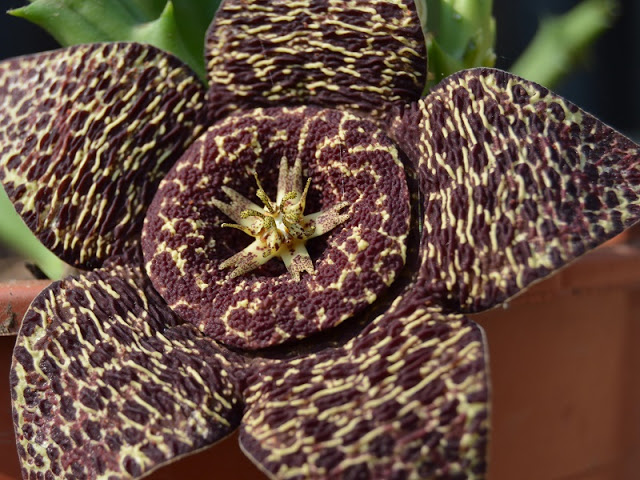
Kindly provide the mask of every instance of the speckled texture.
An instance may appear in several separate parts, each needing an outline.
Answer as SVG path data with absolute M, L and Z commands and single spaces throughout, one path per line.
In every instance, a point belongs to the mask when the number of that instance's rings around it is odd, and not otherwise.
M 223 3 L 210 28 L 206 41 L 206 56 L 210 89 L 208 97 L 216 119 L 233 110 L 259 106 L 314 105 L 351 110 L 375 118 L 383 115 L 391 106 L 418 99 L 426 81 L 426 51 L 424 38 L 413 0 L 307 0 L 292 2 L 288 0 L 228 0 Z
M 87 46 L 0 63 L 0 100 L 6 112 L 0 121 L 0 176 L 29 223 L 55 251 L 77 264 L 93 268 L 109 258 L 104 268 L 54 285 L 32 304 L 19 336 L 11 376 L 18 448 L 25 475 L 34 478 L 48 469 L 57 475 L 137 477 L 182 454 L 210 444 L 237 426 L 244 413 L 241 442 L 250 457 L 272 478 L 353 478 L 395 480 L 414 478 L 484 479 L 488 415 L 486 356 L 480 328 L 457 313 L 493 306 L 637 220 L 638 146 L 545 89 L 496 70 L 474 70 L 450 77 L 426 99 L 415 101 L 424 81 L 424 51 L 411 1 L 228 1 L 206 39 L 212 87 L 204 109 L 202 89 L 179 62 L 143 45 Z M 310 177 L 309 212 L 348 202 L 346 219 L 305 245 L 315 263 L 295 283 L 278 258 L 236 278 L 216 267 L 251 241 L 242 231 L 219 227 L 230 220 L 214 204 L 226 200 L 223 183 L 255 202 L 256 184 L 245 167 L 255 168 L 268 196 L 274 196 L 281 158 L 303 160 L 303 178 Z M 211 127 L 174 168 L 152 203 L 143 232 L 145 266 L 136 254 L 112 258 L 137 242 L 141 222 L 158 182 L 176 157 L 203 130 L 198 124 L 205 111 L 218 118 L 240 109 Z M 352 111 L 312 108 L 249 110 L 256 106 L 284 107 L 301 103 Z M 268 350 L 230 352 L 199 330 L 239 348 Z M 48 112 L 78 106 L 65 123 Z M 77 65 L 58 85 L 61 63 Z M 68 92 L 49 99 L 39 88 Z M 361 117 L 367 116 L 388 130 L 382 131 Z M 394 136 L 404 153 L 395 148 L 386 134 Z M 179 314 L 198 326 L 179 324 Z
M 267 347 L 333 327 L 366 307 L 391 283 L 404 263 L 406 251 L 404 243 L 409 227 L 409 197 L 404 173 L 395 148 L 387 137 L 371 123 L 339 111 L 300 107 L 293 109 L 254 110 L 245 115 L 234 116 L 212 127 L 175 166 L 162 184 L 147 216 L 143 237 L 146 268 L 155 286 L 176 312 L 210 336 L 231 345 L 250 349 Z M 254 168 L 270 196 L 274 199 L 279 165 L 283 155 L 292 165 L 297 157 L 302 158 L 304 177 L 312 180 L 307 204 L 309 211 L 323 210 L 346 200 L 349 219 L 326 235 L 308 242 L 317 272 L 313 275 L 305 274 L 297 283 L 278 261 L 272 260 L 259 270 L 234 278 L 219 264 L 248 244 L 249 236 L 236 230 L 222 228 L 221 223 L 231 221 L 211 202 L 212 198 L 225 199 L 221 186 L 225 185 L 255 201 L 255 181 L 247 171 Z
M 247 409 L 241 429 L 240 440 L 243 450 L 274 478 L 291 480 L 336 478 L 353 479 L 484 479 L 488 426 L 488 387 L 482 334 L 478 326 L 459 316 L 445 315 L 413 300 L 411 295 L 395 303 L 397 308 L 377 319 L 355 338 L 340 348 L 327 349 L 313 355 L 289 360 L 264 360 L 253 365 L 246 392 Z
M 426 98 L 391 117 L 391 133 L 414 162 L 419 173 L 424 205 L 421 269 L 419 283 L 427 296 L 437 299 L 453 311 L 479 311 L 500 303 L 636 222 L 640 217 L 640 151 L 637 145 L 569 102 L 537 85 L 504 72 L 488 69 L 476 69 L 457 74 L 447 79 Z
M 35 300 L 25 318 L 15 349 L 11 377 L 13 411 L 18 447 L 24 478 L 136 478 L 172 459 L 209 445 L 237 428 L 242 411 L 240 372 L 235 372 L 243 363 L 189 325 L 179 325 L 180 321 L 163 303 L 139 268 L 115 266 L 53 284 Z
M 69 264 L 85 268 L 97 267 L 109 256 L 119 254 L 138 240 L 145 211 L 160 180 L 183 151 L 203 130 L 204 112 L 204 89 L 195 75 L 174 57 L 151 47 L 134 44 L 96 44 L 80 46 L 0 62 L 0 180 L 21 216 L 44 244 Z

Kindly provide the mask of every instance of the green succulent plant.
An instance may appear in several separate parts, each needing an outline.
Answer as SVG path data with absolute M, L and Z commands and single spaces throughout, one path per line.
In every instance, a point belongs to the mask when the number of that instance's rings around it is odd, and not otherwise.
M 28 5 L 12 10 L 12 14 L 26 19 L 43 27 L 62 45 L 126 40 L 152 44 L 177 56 L 194 69 L 203 80 L 206 76 L 204 64 L 203 39 L 207 28 L 221 0 L 192 0 L 188 2 L 165 0 L 118 0 L 94 1 L 72 0 L 31 0 Z
M 496 30 L 495 20 L 492 11 L 492 0 L 420 0 L 415 3 L 419 4 L 428 51 L 430 79 L 428 85 L 432 87 L 451 74 L 469 68 L 483 66 L 492 67 L 495 63 L 496 57 L 494 49 Z

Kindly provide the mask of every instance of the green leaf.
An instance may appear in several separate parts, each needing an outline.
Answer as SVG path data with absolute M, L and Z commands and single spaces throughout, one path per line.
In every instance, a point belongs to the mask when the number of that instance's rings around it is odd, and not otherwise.
M 433 86 L 446 77 L 460 70 L 481 66 L 493 66 L 495 62 L 495 20 L 492 14 L 492 0 L 415 0 L 425 34 L 429 59 L 429 87 Z
M 151 18 L 157 18 L 164 9 L 167 0 L 119 0 L 123 7 L 131 9 L 132 13 L 139 16 L 140 20 Z M 36 0 L 28 0 L 33 3 Z
M 536 35 L 530 44 L 510 70 L 520 76 L 552 88 L 583 58 L 587 49 L 598 36 L 612 25 L 618 5 L 615 0 L 585 0 L 564 15 L 548 18 L 543 20 Z
M 175 16 L 179 30 L 189 51 L 193 52 L 204 63 L 204 43 L 205 34 L 222 0 L 179 0 L 174 3 Z
M 66 274 L 67 266 L 43 245 L 39 241 L 25 224 L 15 210 L 4 189 L 0 184 L 0 218 L 2 218 L 2 224 L 0 230 L 0 243 L 10 248 L 11 250 L 37 265 L 50 279 L 60 279 Z
M 112 41 L 133 41 L 151 44 L 172 53 L 181 59 L 197 72 L 201 79 L 206 79 L 203 54 L 205 32 L 221 0 L 195 0 L 188 2 L 180 1 L 175 3 L 165 0 L 107 0 L 97 1 L 75 0 L 31 0 L 29 5 L 10 11 L 11 14 L 24 18 L 42 27 L 64 46 L 86 43 Z

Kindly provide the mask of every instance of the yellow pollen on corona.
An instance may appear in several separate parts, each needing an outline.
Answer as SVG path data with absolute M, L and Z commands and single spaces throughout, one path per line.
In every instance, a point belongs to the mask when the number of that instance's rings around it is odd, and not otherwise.
M 225 203 L 213 198 L 212 203 L 226 215 L 238 223 L 222 223 L 223 227 L 235 228 L 255 238 L 249 246 L 221 263 L 219 269 L 234 267 L 230 275 L 231 278 L 250 272 L 275 257 L 280 257 L 294 280 L 299 281 L 302 272 L 314 273 L 314 266 L 305 245 L 308 240 L 323 235 L 348 219 L 350 215 L 338 213 L 349 204 L 342 201 L 326 210 L 304 216 L 304 211 L 311 178 L 302 189 L 302 168 L 300 160 L 296 160 L 293 168 L 289 169 L 287 161 L 283 158 L 280 164 L 276 203 L 272 202 L 264 190 L 256 174 L 254 175 L 258 189 L 256 195 L 264 205 L 259 206 L 228 187 L 222 187 L 223 192 L 229 197 L 230 203 Z

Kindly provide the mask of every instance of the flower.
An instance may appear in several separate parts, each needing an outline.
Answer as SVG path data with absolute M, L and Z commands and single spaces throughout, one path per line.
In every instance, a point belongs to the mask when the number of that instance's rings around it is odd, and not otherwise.
M 25 478 L 81 478 L 138 477 L 180 456 L 209 446 L 239 426 L 243 450 L 272 478 L 483 478 L 488 430 L 488 384 L 484 341 L 479 327 L 463 316 L 498 304 L 635 222 L 638 217 L 638 146 L 568 102 L 536 84 L 490 68 L 464 71 L 445 79 L 427 97 L 419 99 L 426 76 L 425 46 L 412 0 L 335 3 L 229 0 L 223 4 L 207 36 L 208 91 L 180 61 L 152 47 L 125 43 L 84 45 L 0 63 L 0 179 L 24 220 L 50 249 L 86 272 L 53 284 L 34 301 L 22 324 L 14 353 L 11 384 L 18 450 Z

